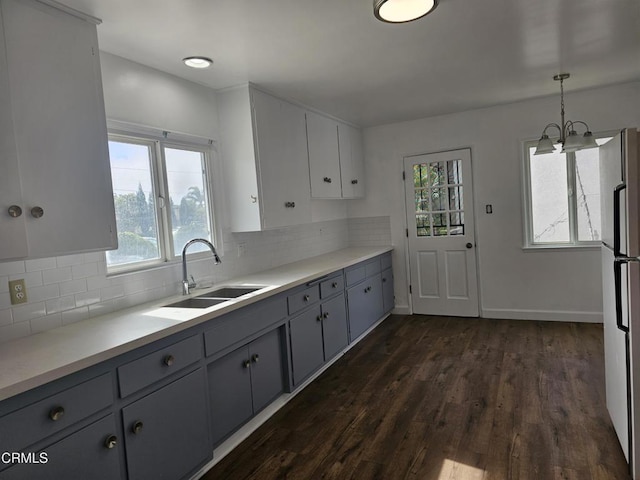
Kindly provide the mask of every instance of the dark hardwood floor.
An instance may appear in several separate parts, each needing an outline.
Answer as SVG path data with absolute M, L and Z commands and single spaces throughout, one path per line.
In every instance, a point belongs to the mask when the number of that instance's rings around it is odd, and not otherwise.
M 391 316 L 205 475 L 203 480 L 234 479 L 359 479 L 472 480 L 629 479 L 626 464 L 604 404 L 603 326 L 587 324 L 414 316 Z

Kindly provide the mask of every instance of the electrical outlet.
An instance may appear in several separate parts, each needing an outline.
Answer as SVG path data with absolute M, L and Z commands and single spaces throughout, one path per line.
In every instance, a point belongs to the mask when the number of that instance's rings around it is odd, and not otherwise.
M 239 257 L 243 257 L 246 253 L 246 243 L 242 242 L 244 243 L 238 243 L 237 246 L 237 256 Z
M 25 303 L 27 302 L 27 295 L 25 283 L 24 279 L 18 279 L 9 281 L 9 287 L 11 304 L 13 305 Z

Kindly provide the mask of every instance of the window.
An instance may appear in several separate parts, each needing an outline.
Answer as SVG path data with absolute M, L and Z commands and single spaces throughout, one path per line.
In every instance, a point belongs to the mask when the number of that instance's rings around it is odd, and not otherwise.
M 600 240 L 599 150 L 595 148 L 582 150 L 572 153 L 561 153 L 559 148 L 551 154 L 534 155 L 537 142 L 525 142 L 525 167 L 526 243 L 526 247 L 584 246 L 597 244 Z M 596 141 L 600 145 L 612 138 L 600 135 Z
M 194 237 L 205 238 L 213 242 L 213 225 L 207 168 L 209 146 L 177 143 L 140 136 L 109 134 L 109 149 L 119 245 L 118 250 L 106 252 L 107 266 L 110 271 L 133 270 L 169 261 L 180 255 L 186 242 Z M 203 249 L 204 245 L 194 245 L 193 252 Z

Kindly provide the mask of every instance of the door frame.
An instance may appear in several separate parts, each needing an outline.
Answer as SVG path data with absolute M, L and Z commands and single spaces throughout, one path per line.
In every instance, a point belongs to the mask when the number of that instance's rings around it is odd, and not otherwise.
M 473 195 L 471 197 L 473 201 L 474 229 L 474 237 L 476 253 L 475 258 L 476 275 L 476 280 L 478 292 L 478 317 L 466 317 L 469 318 L 483 318 L 482 291 L 482 286 L 480 272 L 480 265 L 478 249 L 479 240 L 476 201 L 476 193 L 474 181 L 475 175 L 474 160 L 474 150 L 472 146 L 463 146 L 430 151 L 423 151 L 407 153 L 403 153 L 399 155 L 401 175 L 403 186 L 402 190 L 404 210 L 403 219 L 404 228 L 406 232 L 409 227 L 407 223 L 408 212 L 407 212 L 405 172 L 404 167 L 405 159 L 411 157 L 451 152 L 462 150 L 469 150 L 470 154 L 470 165 L 472 173 L 471 183 Z M 405 233 L 404 237 L 405 254 L 404 257 L 405 262 L 408 305 L 409 315 L 414 314 L 413 299 L 410 289 L 412 285 L 411 272 L 411 264 L 409 238 Z

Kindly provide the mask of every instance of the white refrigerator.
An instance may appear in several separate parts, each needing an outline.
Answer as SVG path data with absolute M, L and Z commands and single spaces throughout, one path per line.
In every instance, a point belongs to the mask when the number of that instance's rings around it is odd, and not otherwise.
M 608 142 L 600 147 L 600 183 L 601 187 L 603 306 L 606 395 L 606 404 L 617 435 L 628 462 L 632 478 L 640 479 L 640 384 L 640 181 L 638 145 L 638 131 L 634 129 L 625 129 Z

